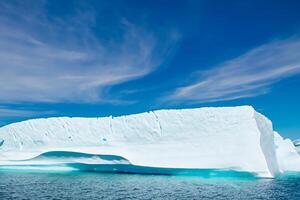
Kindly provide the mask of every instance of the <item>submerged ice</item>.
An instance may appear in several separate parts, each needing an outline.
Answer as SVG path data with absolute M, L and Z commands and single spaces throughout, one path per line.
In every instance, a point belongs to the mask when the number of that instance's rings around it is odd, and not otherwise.
M 39 165 L 66 165 L 83 169 L 115 170 L 123 172 L 134 172 L 138 173 L 143 171 L 157 173 L 191 170 L 220 170 L 252 173 L 262 177 L 273 177 L 278 174 L 288 171 L 300 171 L 300 157 L 291 141 L 283 139 L 278 133 L 273 133 L 272 122 L 249 106 L 242 107 L 208 108 L 173 110 L 162 110 L 132 115 L 117 117 L 91 118 L 55 118 L 30 120 L 13 124 L 0 128 L 0 165 L 4 166 Z

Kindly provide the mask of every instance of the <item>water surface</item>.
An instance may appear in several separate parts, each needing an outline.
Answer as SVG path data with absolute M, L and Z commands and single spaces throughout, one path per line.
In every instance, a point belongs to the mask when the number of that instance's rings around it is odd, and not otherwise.
M 31 199 L 95 199 L 300 199 L 300 176 L 296 174 L 272 179 L 234 178 L 206 178 L 194 176 L 173 176 L 151 175 L 118 174 L 106 173 L 72 172 L 42 172 L 38 173 L 28 172 L 0 171 L 0 199 Z

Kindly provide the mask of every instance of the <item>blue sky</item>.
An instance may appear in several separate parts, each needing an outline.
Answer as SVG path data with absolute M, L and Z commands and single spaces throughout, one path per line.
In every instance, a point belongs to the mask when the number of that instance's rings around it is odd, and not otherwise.
M 87 117 L 128 114 L 166 108 L 190 108 L 208 106 L 226 106 L 251 105 L 271 119 L 275 128 L 283 135 L 294 139 L 300 137 L 300 4 L 298 0 L 245 1 L 177 1 L 173 0 L 147 1 L 98 1 L 44 0 L 10 1 L 0 0 L 0 125 L 32 118 L 59 116 L 83 116 Z

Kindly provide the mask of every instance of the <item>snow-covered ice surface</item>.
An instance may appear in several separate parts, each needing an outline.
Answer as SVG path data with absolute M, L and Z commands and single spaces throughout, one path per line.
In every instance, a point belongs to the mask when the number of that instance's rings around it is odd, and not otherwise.
M 159 169 L 163 170 L 170 169 L 180 169 L 205 170 L 209 169 L 232 170 L 243 172 L 249 172 L 261 177 L 273 177 L 278 174 L 287 171 L 300 171 L 300 157 L 291 141 L 285 140 L 275 133 L 275 140 L 271 121 L 257 112 L 251 106 L 243 106 L 239 107 L 206 108 L 175 110 L 163 110 L 118 117 L 90 118 L 73 118 L 63 117 L 59 118 L 37 119 L 16 123 L 0 128 L 0 163 L 1 167 L 44 165 L 67 165 L 75 168 L 79 165 L 92 166 L 93 169 L 100 166 L 110 167 L 109 169 L 133 172 L 143 170 L 150 172 L 153 168 L 159 173 Z

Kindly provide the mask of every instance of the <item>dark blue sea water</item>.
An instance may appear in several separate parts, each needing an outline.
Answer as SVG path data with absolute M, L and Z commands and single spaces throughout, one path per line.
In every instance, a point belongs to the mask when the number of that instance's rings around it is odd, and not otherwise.
M 277 199 L 300 199 L 300 175 L 295 174 L 274 179 L 258 179 L 249 177 L 239 178 L 230 177 L 226 178 L 209 178 L 194 176 L 180 176 L 146 175 L 124 174 L 101 173 L 79 172 L 69 172 L 65 173 L 45 172 L 36 173 L 30 172 L 4 171 L 0 171 L 0 200 L 13 199 L 28 199 L 32 200 L 37 199 L 112 199 Z

